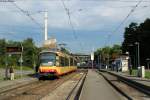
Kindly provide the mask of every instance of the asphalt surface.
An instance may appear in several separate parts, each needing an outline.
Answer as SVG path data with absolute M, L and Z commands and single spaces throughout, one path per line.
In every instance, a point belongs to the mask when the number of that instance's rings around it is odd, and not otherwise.
M 81 90 L 80 100 L 124 100 L 124 98 L 108 83 L 107 82 L 104 78 L 94 71 L 93 70 L 89 70 L 87 76 L 85 80 L 85 83 L 84 83 L 82 91 Z

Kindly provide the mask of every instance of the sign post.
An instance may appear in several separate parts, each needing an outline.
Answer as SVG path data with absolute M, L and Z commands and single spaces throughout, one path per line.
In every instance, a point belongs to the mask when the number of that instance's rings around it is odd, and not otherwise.
M 19 47 L 6 47 L 6 51 L 8 55 L 13 55 L 11 54 L 16 55 L 21 55 L 19 60 L 20 66 L 21 76 L 22 78 L 22 69 L 23 57 L 22 58 L 23 49 L 22 42 L 21 44 L 21 48 Z M 6 62 L 8 62 L 7 60 Z

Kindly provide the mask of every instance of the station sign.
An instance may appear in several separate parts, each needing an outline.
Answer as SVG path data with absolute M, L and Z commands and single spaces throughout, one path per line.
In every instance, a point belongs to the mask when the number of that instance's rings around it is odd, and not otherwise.
M 6 47 L 6 53 L 9 54 L 21 54 L 22 52 L 22 48 L 20 47 Z

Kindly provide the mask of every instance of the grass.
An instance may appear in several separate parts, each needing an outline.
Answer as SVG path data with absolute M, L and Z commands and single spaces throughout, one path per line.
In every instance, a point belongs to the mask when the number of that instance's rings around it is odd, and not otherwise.
M 22 70 L 29 71 L 29 70 L 33 70 L 33 68 L 25 66 L 22 66 Z M 19 70 L 20 70 L 21 67 L 19 66 L 14 66 L 14 69 Z
M 4 80 L 4 79 L 0 74 L 0 80 Z
M 147 70 L 145 74 L 145 78 L 146 78 L 150 79 L 150 69 L 149 71 Z
M 145 78 L 146 78 L 150 79 L 150 70 L 146 70 L 145 73 Z M 132 71 L 132 75 L 137 76 L 137 69 L 133 69 Z
M 132 74 L 133 76 L 137 76 L 137 70 L 136 69 L 132 69 Z

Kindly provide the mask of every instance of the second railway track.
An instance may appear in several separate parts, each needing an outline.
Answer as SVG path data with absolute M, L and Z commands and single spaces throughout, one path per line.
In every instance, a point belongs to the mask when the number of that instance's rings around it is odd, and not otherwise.
M 120 93 L 128 100 L 149 100 L 150 98 L 150 96 L 147 94 L 143 93 L 143 91 L 141 91 L 131 85 L 128 84 L 131 84 L 123 81 L 122 81 L 121 77 L 120 77 L 116 75 L 114 75 L 106 71 L 97 71 L 98 73 L 104 77 L 105 80 L 106 78 L 106 82 L 107 81 Z

